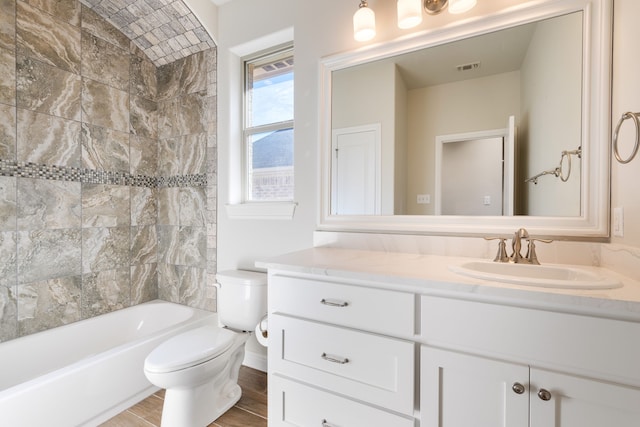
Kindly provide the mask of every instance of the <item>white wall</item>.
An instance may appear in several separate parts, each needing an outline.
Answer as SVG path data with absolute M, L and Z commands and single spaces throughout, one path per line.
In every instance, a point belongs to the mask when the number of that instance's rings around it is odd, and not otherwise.
M 562 150 L 575 150 L 581 144 L 581 110 L 574 101 L 581 98 L 581 81 L 574 78 L 582 67 L 582 32 L 582 15 L 576 13 L 541 22 L 537 26 L 521 68 L 522 93 L 520 130 L 519 135 L 527 135 L 520 142 L 521 165 L 525 168 L 518 176 L 531 177 L 541 172 L 554 169 L 559 163 Z M 581 160 L 573 156 L 570 177 L 565 183 L 551 175 L 540 177 L 538 184 L 524 184 L 525 214 L 539 216 L 580 216 L 580 190 Z M 562 174 L 569 174 L 568 164 L 565 160 Z M 546 107 L 551 102 L 556 108 L 551 110 Z M 548 144 L 550 140 L 561 144 Z M 554 45 L 554 49 L 547 48 Z
M 219 99 L 218 106 L 219 122 L 218 145 L 219 149 L 218 254 L 219 268 L 252 268 L 254 260 L 312 246 L 315 227 L 318 195 L 319 97 L 320 90 L 319 59 L 325 56 L 358 48 L 364 45 L 353 40 L 351 18 L 357 7 L 357 1 L 333 0 L 314 2 L 307 0 L 235 0 L 219 7 Z M 239 70 L 232 68 L 232 57 L 228 51 L 265 35 L 272 35 L 291 26 L 295 27 L 296 92 L 295 117 L 296 121 L 295 138 L 296 199 L 298 206 L 293 221 L 231 220 L 225 214 L 224 205 L 232 199 L 230 175 L 237 168 L 230 149 L 240 143 L 231 130 L 237 123 L 239 108 L 230 98 L 230 90 L 239 86 Z M 613 107 L 613 125 L 624 111 L 640 111 L 640 56 L 637 49 L 637 42 L 640 38 L 640 28 L 635 21 L 640 14 L 640 3 L 636 0 L 615 0 Z M 612 197 L 614 206 L 625 206 L 625 238 L 612 238 L 615 243 L 640 248 L 640 197 L 636 183 L 640 181 L 640 156 L 628 165 L 612 164 Z M 470 19 L 522 3 L 516 0 L 480 1 L 474 10 L 456 18 L 447 13 L 426 17 L 417 31 L 444 26 L 454 19 Z M 375 11 L 379 35 L 370 43 L 378 43 L 405 35 L 395 24 L 395 2 L 386 0 L 369 0 L 369 4 Z M 632 143 L 631 124 L 627 122 L 622 137 L 627 147 Z

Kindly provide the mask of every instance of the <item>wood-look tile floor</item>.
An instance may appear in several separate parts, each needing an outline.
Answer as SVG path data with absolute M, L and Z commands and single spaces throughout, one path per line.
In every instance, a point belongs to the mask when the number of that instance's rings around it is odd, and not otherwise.
M 250 368 L 241 366 L 238 384 L 242 389 L 242 396 L 237 404 L 207 427 L 267 427 L 267 377 L 266 373 Z M 164 401 L 164 389 L 154 394 L 104 423 L 99 427 L 160 427 L 162 408 Z

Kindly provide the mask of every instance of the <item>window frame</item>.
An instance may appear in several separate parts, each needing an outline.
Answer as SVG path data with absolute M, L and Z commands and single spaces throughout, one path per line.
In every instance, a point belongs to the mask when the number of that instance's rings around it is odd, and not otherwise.
M 278 200 L 253 200 L 251 193 L 250 166 L 249 151 L 249 141 L 252 136 L 262 133 L 288 129 L 294 129 L 295 123 L 295 116 L 290 120 L 275 122 L 254 126 L 248 126 L 249 117 L 248 110 L 250 104 L 249 99 L 249 63 L 256 63 L 267 62 L 279 57 L 283 57 L 294 56 L 294 48 L 293 43 L 287 43 L 259 51 L 242 58 L 242 101 L 241 140 L 241 196 L 242 204 L 246 205 L 253 204 L 257 205 L 278 204 L 292 204 L 295 206 L 294 200 L 295 196 L 295 178 L 291 198 Z M 292 165 L 293 172 L 295 177 L 295 165 Z

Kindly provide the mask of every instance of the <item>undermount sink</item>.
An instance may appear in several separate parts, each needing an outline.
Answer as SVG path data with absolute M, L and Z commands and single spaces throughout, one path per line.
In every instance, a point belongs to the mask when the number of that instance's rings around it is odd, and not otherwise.
M 611 289 L 621 287 L 622 283 L 616 279 L 599 275 L 593 272 L 588 271 L 573 267 L 505 263 L 475 261 L 464 263 L 460 265 L 452 265 L 448 268 L 454 272 L 465 276 L 488 280 L 509 283 L 517 285 L 553 288 L 572 289 Z

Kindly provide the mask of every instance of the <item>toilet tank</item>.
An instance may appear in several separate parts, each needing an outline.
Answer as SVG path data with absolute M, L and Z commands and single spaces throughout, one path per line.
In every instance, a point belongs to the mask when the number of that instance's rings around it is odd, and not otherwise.
M 221 324 L 235 330 L 253 331 L 256 326 L 267 313 L 267 274 L 263 273 L 243 270 L 228 270 L 217 273 L 216 277 L 218 289 L 217 297 L 218 305 L 218 318 Z

